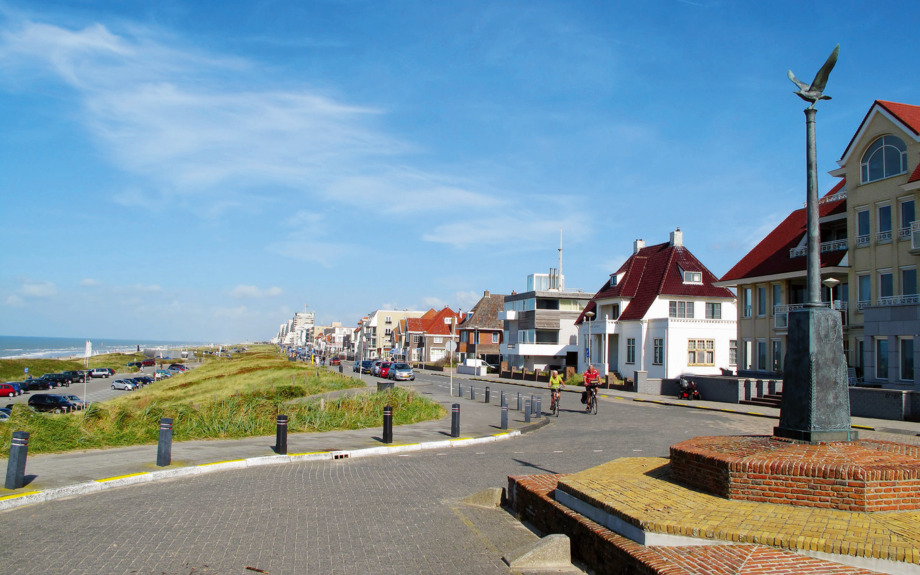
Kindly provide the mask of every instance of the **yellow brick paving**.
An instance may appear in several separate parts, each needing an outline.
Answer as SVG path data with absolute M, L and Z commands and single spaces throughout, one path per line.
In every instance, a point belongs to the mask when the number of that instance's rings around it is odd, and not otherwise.
M 793 550 L 807 550 L 920 564 L 920 511 L 884 512 L 867 513 L 743 501 L 734 501 L 686 488 L 669 480 L 669 461 L 664 458 L 624 458 L 559 479 L 561 489 L 646 531 L 717 540 L 767 545 Z

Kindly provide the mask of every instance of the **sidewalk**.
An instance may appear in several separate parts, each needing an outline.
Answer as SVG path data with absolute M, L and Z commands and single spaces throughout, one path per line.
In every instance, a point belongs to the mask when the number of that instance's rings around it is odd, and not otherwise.
M 206 440 L 174 442 L 171 449 L 171 466 L 156 467 L 157 444 L 58 454 L 28 455 L 25 472 L 27 484 L 23 488 L 11 490 L 0 487 L 0 511 L 17 506 L 96 491 L 111 487 L 235 468 L 313 460 L 343 459 L 427 449 L 443 450 L 466 445 L 505 440 L 544 425 L 548 420 L 538 417 L 527 423 L 522 413 L 509 409 L 507 430 L 501 430 L 501 409 L 496 395 L 489 404 L 452 397 L 443 385 L 403 383 L 441 404 L 448 412 L 446 417 L 436 420 L 394 427 L 392 444 L 382 443 L 382 427 L 319 433 L 290 433 L 287 439 L 287 455 L 274 454 L 275 435 L 227 440 Z M 460 438 L 451 438 L 452 403 L 460 404 Z M 367 389 L 376 388 L 376 380 L 372 380 Z

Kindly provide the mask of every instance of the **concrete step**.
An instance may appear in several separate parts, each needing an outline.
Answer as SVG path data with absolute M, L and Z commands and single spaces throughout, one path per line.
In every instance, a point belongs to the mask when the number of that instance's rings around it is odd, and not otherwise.
M 753 398 L 750 400 L 742 400 L 738 403 L 746 405 L 754 405 L 767 407 L 780 408 L 781 404 L 781 401 L 777 399 L 771 399 L 763 397 Z

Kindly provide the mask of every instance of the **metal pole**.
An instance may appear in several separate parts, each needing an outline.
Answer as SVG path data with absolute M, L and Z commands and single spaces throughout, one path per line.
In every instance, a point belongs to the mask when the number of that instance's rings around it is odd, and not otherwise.
M 806 139 L 807 155 L 807 275 L 807 296 L 806 305 L 813 307 L 821 306 L 820 293 L 820 241 L 816 151 L 815 134 L 815 120 L 816 108 L 805 108 L 807 135 Z
M 522 408 L 522 397 L 520 392 L 518 392 L 517 395 L 517 411 L 521 412 Z
M 28 447 L 29 432 L 21 431 L 15 431 L 12 435 L 10 452 L 5 483 L 5 489 L 17 489 L 25 486 L 25 470 Z
M 475 388 L 471 383 L 470 388 L 470 399 L 475 401 Z
M 392 443 L 393 439 L 392 420 L 392 407 L 388 405 L 384 407 L 383 416 L 383 443 L 388 444 Z
M 536 417 L 539 418 L 542 416 L 542 396 L 537 396 L 536 401 L 536 407 L 535 411 L 536 413 Z
M 460 437 L 460 405 L 454 402 L 451 409 L 452 413 L 451 430 L 451 437 L 456 438 Z
M 507 402 L 505 392 L 503 389 L 500 393 L 500 405 L 504 407 L 507 407 Z
M 278 415 L 276 422 L 276 438 L 275 453 L 282 455 L 287 455 L 287 436 L 288 416 L 284 415 Z
M 525 406 L 524 413 L 525 417 L 524 421 L 528 424 L 531 420 L 531 405 L 530 400 L 526 400 L 525 402 Z
M 507 405 L 502 405 L 501 410 L 501 429 L 505 430 L 508 429 L 508 409 Z
M 490 387 L 486 386 L 485 389 L 485 397 L 484 402 L 488 404 L 489 402 L 490 404 Z
M 171 461 L 171 454 L 172 432 L 173 420 L 170 418 L 161 418 L 160 423 L 159 433 L 156 465 L 160 467 L 170 466 Z

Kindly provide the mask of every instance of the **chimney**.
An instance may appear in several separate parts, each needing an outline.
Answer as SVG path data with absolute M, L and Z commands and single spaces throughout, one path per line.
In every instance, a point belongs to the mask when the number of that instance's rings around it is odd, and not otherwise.
M 670 233 L 670 245 L 674 247 L 683 247 L 682 234 L 680 228 L 677 228 L 675 231 Z
M 487 290 L 485 291 L 484 292 L 483 297 L 488 297 L 490 296 L 490 292 Z
M 635 254 L 645 247 L 645 243 L 644 240 L 640 239 L 635 239 L 634 242 L 633 247 L 634 249 L 633 253 Z

